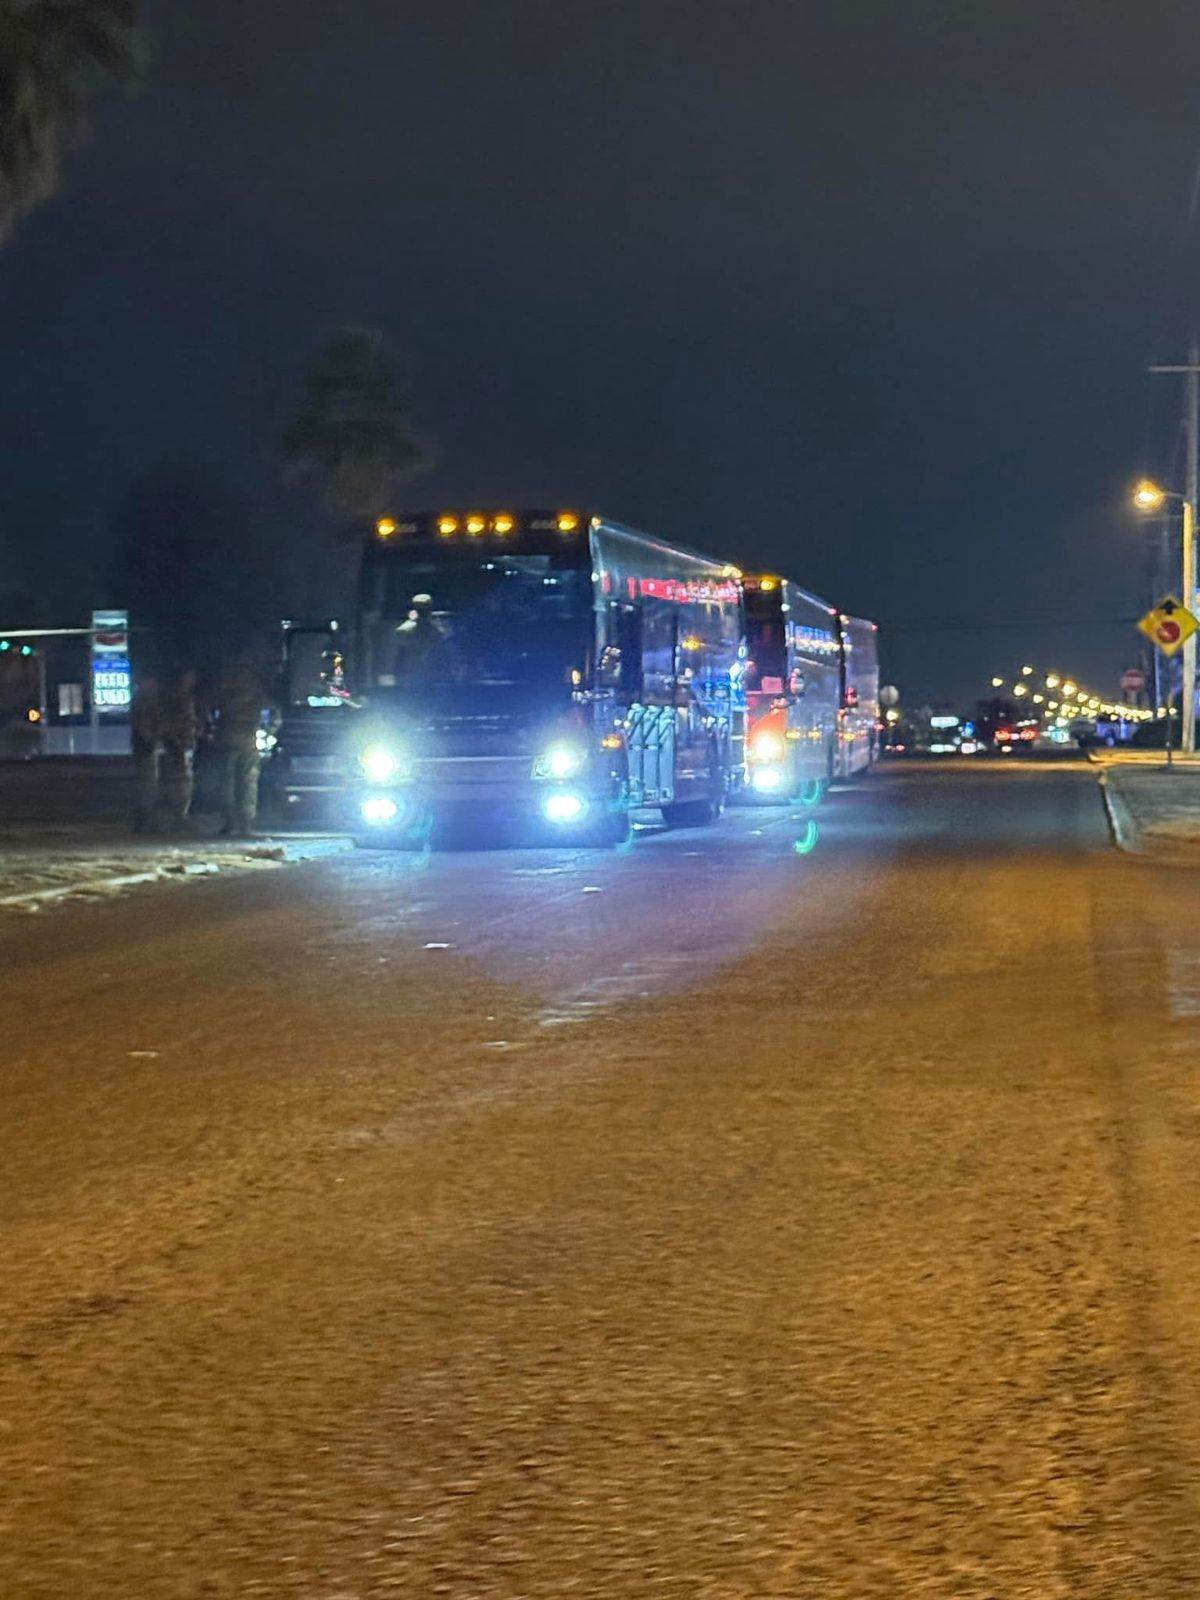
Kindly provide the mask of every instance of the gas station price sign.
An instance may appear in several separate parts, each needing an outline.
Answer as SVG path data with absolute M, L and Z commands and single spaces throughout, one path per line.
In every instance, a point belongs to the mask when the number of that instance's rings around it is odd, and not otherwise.
M 128 613 L 124 611 L 93 611 L 91 637 L 92 705 L 100 714 L 128 714 L 132 700 L 132 673 L 129 655 Z

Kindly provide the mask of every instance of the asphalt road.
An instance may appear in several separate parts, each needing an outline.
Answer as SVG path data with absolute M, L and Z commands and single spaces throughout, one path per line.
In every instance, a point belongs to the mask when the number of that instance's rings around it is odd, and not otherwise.
M 5 1113 L 0 1122 L 0 1594 L 7 1600 L 174 1600 L 178 1597 L 735 1597 L 1193 1600 L 1200 1587 L 1200 944 L 1197 877 L 1128 860 L 1110 848 L 1093 772 L 1072 764 L 893 768 L 829 800 L 817 817 L 742 811 L 715 830 L 640 838 L 628 854 L 520 852 L 351 857 L 0 923 Z

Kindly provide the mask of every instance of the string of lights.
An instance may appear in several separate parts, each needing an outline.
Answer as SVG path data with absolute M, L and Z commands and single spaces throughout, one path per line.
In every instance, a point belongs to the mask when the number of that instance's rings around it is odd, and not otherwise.
M 1028 702 L 1028 715 L 1044 722 L 1047 726 L 1068 727 L 1073 719 L 1082 717 L 1094 720 L 1098 717 L 1121 718 L 1128 721 L 1144 721 L 1152 719 L 1156 714 L 1153 710 L 1107 699 L 1093 693 L 1075 679 L 1057 670 L 1042 671 L 1026 663 L 1010 678 L 994 674 L 991 679 L 992 690 L 999 694 L 1008 694 L 1017 702 Z M 1165 715 L 1165 708 L 1159 708 L 1158 715 Z

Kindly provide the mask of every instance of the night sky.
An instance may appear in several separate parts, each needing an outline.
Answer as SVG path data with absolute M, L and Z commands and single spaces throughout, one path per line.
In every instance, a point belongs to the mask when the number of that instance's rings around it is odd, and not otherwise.
M 1172 470 L 1179 380 L 1144 376 L 1150 359 L 1180 359 L 1200 271 L 1186 216 L 1200 138 L 1200 21 L 1190 4 L 949 4 L 739 0 L 738 4 L 517 0 L 509 7 L 453 0 L 159 0 L 148 7 L 156 61 L 140 95 L 105 99 L 61 195 L 22 226 L 0 256 L 0 546 L 6 577 L 22 576 L 72 622 L 100 591 L 114 505 L 163 459 L 197 460 L 277 530 L 292 513 L 271 480 L 270 440 L 296 370 L 319 335 L 347 322 L 382 329 L 401 357 L 419 425 L 437 443 L 439 467 L 407 495 L 415 504 L 579 502 L 714 552 L 777 567 L 884 628 L 886 674 L 912 695 L 970 695 L 1023 658 L 1061 666 L 1109 692 L 1137 637 L 1112 621 L 1142 609 L 1137 560 L 1144 533 L 1120 505 L 1124 484 L 1143 467 Z

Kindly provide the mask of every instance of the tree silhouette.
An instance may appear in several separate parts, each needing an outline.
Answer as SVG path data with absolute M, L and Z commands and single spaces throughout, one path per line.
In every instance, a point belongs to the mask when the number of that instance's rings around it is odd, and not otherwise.
M 117 509 L 112 526 L 114 549 L 110 581 L 110 598 L 127 609 L 138 634 L 139 660 L 164 671 L 189 665 L 207 673 L 218 670 L 229 654 L 259 653 L 270 649 L 279 618 L 269 554 L 245 504 L 208 466 L 189 460 L 165 461 L 135 481 Z
M 305 370 L 293 412 L 278 439 L 278 455 L 284 477 L 316 483 L 324 509 L 355 535 L 363 521 L 375 518 L 393 506 L 397 485 L 429 467 L 430 451 L 412 430 L 407 403 L 379 334 L 346 328 L 319 345 Z
M 0 239 L 9 233 L 18 220 L 57 189 L 63 156 L 82 136 L 85 126 L 88 96 L 104 81 L 131 82 L 140 67 L 143 55 L 137 0 L 0 0 Z

